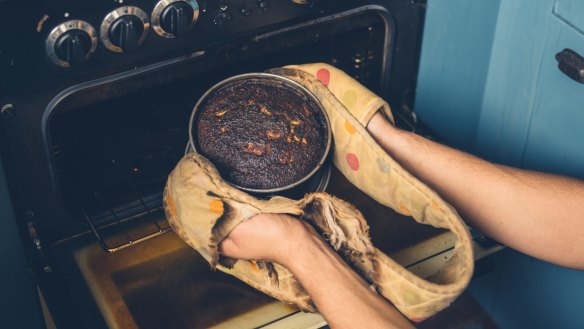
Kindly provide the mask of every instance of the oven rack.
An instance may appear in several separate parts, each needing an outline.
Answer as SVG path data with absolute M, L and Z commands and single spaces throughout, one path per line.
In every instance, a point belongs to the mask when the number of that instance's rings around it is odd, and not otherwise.
M 172 230 L 166 218 L 162 204 L 162 193 L 159 193 L 145 197 L 140 196 L 131 181 L 128 180 L 128 184 L 134 191 L 136 195 L 136 200 L 120 207 L 114 207 L 95 215 L 90 215 L 84 206 L 78 194 L 75 194 L 78 206 L 81 212 L 82 216 L 88 224 L 92 232 L 102 248 L 109 253 L 113 253 L 158 236 L 169 232 Z

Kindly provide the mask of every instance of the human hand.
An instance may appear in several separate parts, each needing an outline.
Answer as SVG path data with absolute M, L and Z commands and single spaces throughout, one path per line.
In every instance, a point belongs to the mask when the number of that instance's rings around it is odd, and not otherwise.
M 288 215 L 282 214 L 259 214 L 241 223 L 223 240 L 219 246 L 220 252 L 225 256 L 238 259 L 253 260 L 261 260 L 272 261 L 284 265 L 293 257 L 294 251 L 302 242 L 309 238 L 314 229 L 308 224 L 298 219 Z
M 384 151 L 393 156 L 397 156 L 394 151 L 395 144 L 399 140 L 397 137 L 400 133 L 400 129 L 395 126 L 388 121 L 385 116 L 381 112 L 377 112 L 371 119 L 368 124 L 366 128 L 375 141 L 381 146 Z
M 366 127 L 370 134 L 374 137 L 378 136 L 384 133 L 390 133 L 397 128 L 388 121 L 385 116 L 381 111 L 379 111 L 373 115 L 371 119 L 368 123 Z

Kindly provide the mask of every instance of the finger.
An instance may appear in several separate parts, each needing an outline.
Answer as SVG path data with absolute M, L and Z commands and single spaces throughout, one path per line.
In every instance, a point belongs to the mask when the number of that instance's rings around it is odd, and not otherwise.
M 237 253 L 238 249 L 236 244 L 231 239 L 227 238 L 226 237 L 219 245 L 219 252 L 223 255 L 227 256 L 228 257 L 232 257 L 237 258 Z

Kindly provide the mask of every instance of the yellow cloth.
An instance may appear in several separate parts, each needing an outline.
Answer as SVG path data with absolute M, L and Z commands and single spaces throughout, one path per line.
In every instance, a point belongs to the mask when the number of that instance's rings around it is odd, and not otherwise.
M 394 119 L 390 107 L 387 102 L 372 92 L 346 73 L 330 65 L 322 63 L 316 63 L 314 64 L 295 65 L 285 66 L 288 68 L 299 69 L 310 74 L 315 77 L 328 88 L 328 89 L 360 123 L 361 125 L 365 127 L 375 113 L 380 110 L 384 113 L 387 119 L 394 124 Z
M 263 264 L 260 268 L 249 262 L 229 262 L 218 255 L 217 246 L 239 222 L 258 214 L 276 212 L 292 214 L 313 222 L 324 232 L 328 232 L 331 244 L 337 251 L 344 244 L 360 258 L 345 260 L 354 264 L 364 278 L 411 320 L 421 320 L 448 306 L 467 286 L 473 271 L 473 256 L 470 234 L 455 210 L 440 198 L 437 194 L 406 171 L 376 144 L 364 127 L 378 109 L 382 109 L 388 118 L 392 118 L 388 104 L 338 69 L 325 64 L 309 64 L 270 70 L 271 72 L 288 78 L 301 84 L 316 96 L 325 108 L 331 123 L 334 141 L 333 163 L 350 182 L 379 202 L 421 223 L 450 230 L 457 236 L 454 255 L 439 272 L 427 280 L 414 275 L 372 245 L 368 235 L 368 227 L 360 212 L 349 204 L 324 193 L 313 193 L 298 201 L 277 197 L 267 200 L 259 200 L 225 183 L 212 165 L 201 155 L 190 153 L 182 159 L 168 179 L 164 199 L 168 219 L 176 233 L 198 251 L 214 266 L 275 297 L 298 306 L 303 310 L 315 311 L 314 305 L 295 277 L 285 268 L 276 264 Z

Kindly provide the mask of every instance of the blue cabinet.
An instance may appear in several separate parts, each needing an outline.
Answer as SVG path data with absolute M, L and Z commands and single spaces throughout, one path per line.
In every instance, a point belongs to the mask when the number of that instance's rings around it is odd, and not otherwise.
M 580 0 L 555 0 L 553 11 L 553 13 L 555 16 L 583 34 L 584 28 L 584 1 Z
M 497 18 L 495 35 L 493 42 L 488 71 L 480 109 L 480 117 L 474 145 L 472 151 L 489 160 L 514 166 L 521 166 L 528 132 L 533 105 L 537 92 L 538 75 L 541 67 L 543 51 L 549 23 L 552 19 L 554 0 L 502 0 Z
M 415 111 L 420 119 L 439 135 L 442 141 L 459 149 L 470 150 L 474 143 L 489 64 L 492 44 L 499 11 L 499 0 L 429 0 L 427 10 L 416 94 Z
M 584 56 L 584 0 L 492 0 L 492 10 L 486 10 L 490 1 L 470 0 L 466 2 L 447 0 L 428 0 L 428 7 L 421 61 L 415 111 L 451 145 L 467 149 L 487 159 L 501 163 L 584 178 L 584 86 L 572 80 L 558 70 L 555 54 L 569 47 Z M 501 328 L 511 329 L 534 328 L 584 328 L 584 272 L 561 268 L 509 250 L 494 256 L 497 270 L 473 281 L 469 288 Z M 477 49 L 469 48 L 482 37 L 483 43 Z M 472 83 L 462 83 L 461 77 L 472 79 Z M 494 31 L 492 38 L 487 32 L 493 25 Z M 466 59 L 478 53 L 474 61 Z
M 549 172 L 553 172 L 578 177 L 584 179 L 584 85 L 572 80 L 558 69 L 555 55 L 565 48 L 569 48 L 584 56 L 584 36 L 568 21 L 555 11 L 547 31 L 533 109 L 523 159 L 523 167 Z M 572 22 L 584 25 L 584 1 L 578 0 L 576 8 L 580 8 L 579 20 Z M 557 0 L 555 9 L 565 8 L 557 4 L 565 4 L 567 0 Z M 572 12 L 568 12 L 572 19 L 576 18 Z

